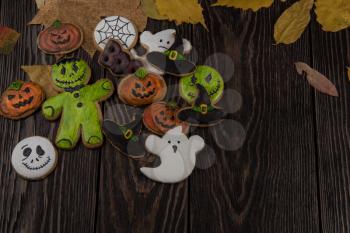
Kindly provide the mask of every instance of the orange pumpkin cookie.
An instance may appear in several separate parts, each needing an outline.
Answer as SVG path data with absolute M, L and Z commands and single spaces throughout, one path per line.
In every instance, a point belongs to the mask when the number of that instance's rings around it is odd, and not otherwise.
M 125 103 L 134 106 L 139 106 L 148 105 L 161 100 L 164 99 L 167 92 L 167 87 L 163 77 L 152 73 L 148 73 L 146 69 L 140 68 L 133 74 L 127 76 L 127 77 L 123 78 L 118 87 L 118 94 L 121 100 Z
M 143 121 L 145 126 L 152 132 L 159 135 L 163 135 L 164 134 L 171 129 L 177 126 L 182 126 L 182 130 L 185 135 L 189 132 L 189 126 L 188 124 L 177 119 L 176 116 L 180 108 L 174 103 L 158 102 L 154 103 L 145 109 L 143 117 Z
M 62 23 L 57 19 L 53 24 L 53 25 L 47 28 L 40 33 L 38 37 L 37 43 L 40 50 L 47 54 L 59 55 L 66 54 L 72 52 L 80 47 L 83 41 L 83 35 L 82 31 L 78 26 L 68 23 Z
M 45 95 L 43 91 L 40 86 L 31 82 L 15 81 L 17 82 L 12 83 L 2 95 L 0 101 L 0 114 L 7 118 L 14 119 L 19 119 L 24 118 L 32 114 L 34 111 L 40 107 L 45 98 Z

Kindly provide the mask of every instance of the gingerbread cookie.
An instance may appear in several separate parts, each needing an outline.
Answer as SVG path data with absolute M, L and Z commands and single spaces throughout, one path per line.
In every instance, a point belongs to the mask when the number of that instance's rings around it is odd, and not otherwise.
M 152 104 L 154 102 L 162 100 L 165 96 L 167 92 L 167 87 L 163 77 L 155 74 L 149 73 L 145 68 L 139 68 L 135 73 L 124 78 L 122 80 L 119 84 L 118 89 L 118 94 L 120 98 L 124 103 L 135 106 L 140 106 Z
M 181 125 L 170 130 L 161 138 L 151 134 L 146 140 L 145 146 L 148 151 L 160 157 L 161 163 L 157 168 L 143 167 L 139 170 L 148 178 L 161 183 L 177 183 L 182 181 L 189 177 L 194 169 L 196 162 L 196 154 L 204 148 L 205 144 L 204 139 L 197 135 L 188 138 L 184 133 L 183 135 Z
M 74 148 L 79 139 L 81 134 L 84 145 L 89 148 L 94 148 L 102 145 L 103 139 L 101 124 L 102 113 L 98 102 L 104 101 L 112 95 L 114 90 L 113 83 L 107 79 L 102 79 L 91 85 L 87 85 L 91 75 L 91 70 L 85 61 L 80 59 L 71 58 L 65 59 L 52 66 L 52 80 L 56 88 L 64 92 L 45 101 L 42 107 L 42 111 L 45 118 L 49 120 L 55 120 L 61 116 L 60 126 L 58 130 L 55 142 L 58 147 L 64 149 L 70 149 Z
M 137 158 L 144 157 L 146 153 L 144 146 L 144 141 L 141 134 L 142 132 L 142 125 L 141 116 L 137 116 L 135 120 L 125 125 L 120 125 L 110 120 L 105 120 L 103 123 L 103 131 L 108 141 L 118 150 L 123 154 L 129 157 L 133 158 Z
M 169 130 L 177 126 L 182 126 L 183 133 L 187 134 L 189 131 L 189 126 L 188 124 L 177 119 L 176 115 L 180 108 L 174 103 L 158 102 L 154 103 L 145 109 L 143 117 L 143 121 L 145 126 L 152 132 L 159 135 L 163 135 Z
M 74 51 L 78 49 L 81 45 L 83 41 L 83 35 L 82 31 L 78 26 L 68 23 L 62 23 L 58 20 L 53 23 L 53 25 L 40 32 L 37 41 L 38 46 L 40 50 L 47 54 L 60 55 L 69 53 Z
M 174 44 L 169 49 L 164 52 L 151 52 L 147 54 L 147 61 L 152 65 L 165 73 L 175 76 L 183 76 L 191 74 L 195 71 L 196 65 L 186 59 L 184 55 L 185 47 L 181 38 L 176 35 Z
M 122 45 L 124 49 L 130 49 L 134 47 L 137 42 L 138 36 L 138 31 L 135 25 L 128 19 L 124 17 L 120 16 L 111 16 L 103 19 L 98 23 L 95 29 L 94 34 L 95 43 L 98 45 L 99 50 L 103 50 L 110 39 L 116 40 Z
M 33 137 L 27 138 L 19 142 L 15 147 L 12 153 L 11 163 L 16 172 L 17 173 L 24 178 L 34 180 L 42 179 L 49 175 L 55 168 L 57 163 L 57 153 L 54 147 L 48 139 L 37 136 Z
M 140 36 L 140 43 L 147 51 L 145 55 L 139 56 L 135 50 L 131 50 L 134 57 L 142 61 L 144 66 L 149 72 L 161 75 L 163 75 L 164 71 L 158 69 L 149 63 L 146 57 L 147 54 L 153 52 L 164 52 L 170 49 L 175 43 L 176 31 L 175 29 L 167 29 L 154 34 L 149 31 L 144 31 Z M 190 53 L 192 46 L 190 42 L 186 39 L 182 39 L 184 48 L 183 53 L 186 54 Z
M 176 118 L 182 121 L 186 122 L 192 126 L 205 127 L 212 126 L 221 122 L 226 114 L 221 108 L 216 107 L 212 105 L 211 100 L 208 94 L 206 89 L 200 84 L 196 84 L 196 87 L 199 91 L 198 96 L 193 106 L 191 107 L 181 109 L 177 114 Z
M 223 94 L 224 88 L 224 81 L 222 77 L 218 71 L 211 67 L 207 66 L 198 66 L 194 74 L 183 77 L 180 80 L 179 90 L 181 97 L 191 104 L 195 101 L 198 96 L 199 92 L 197 88 L 197 83 L 204 87 L 209 96 L 212 104 L 218 103 L 221 98 Z
M 7 118 L 14 119 L 14 120 L 24 118 L 30 115 L 37 110 L 45 99 L 45 94 L 39 85 L 31 82 L 15 81 L 17 82 L 12 83 L 2 95 L 0 101 L 0 114 Z
M 99 64 L 107 68 L 113 75 L 118 76 L 122 75 L 131 74 L 135 72 L 141 67 L 142 67 L 142 63 L 139 61 L 132 58 L 128 51 L 124 50 L 120 44 L 120 43 L 114 40 L 109 40 L 99 58 Z

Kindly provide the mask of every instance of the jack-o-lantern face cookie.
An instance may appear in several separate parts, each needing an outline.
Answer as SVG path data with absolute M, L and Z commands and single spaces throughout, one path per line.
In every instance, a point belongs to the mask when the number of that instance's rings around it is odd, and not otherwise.
M 167 92 L 167 88 L 166 84 L 164 80 L 161 76 L 155 74 L 149 73 L 143 68 L 139 68 L 135 73 L 124 78 L 120 83 L 118 87 L 118 94 L 120 98 L 124 103 L 135 106 L 139 106 L 148 105 L 161 100 L 164 98 Z
M 177 126 L 182 126 L 183 133 L 187 134 L 189 130 L 189 126 L 188 124 L 177 119 L 176 115 L 180 108 L 174 103 L 158 102 L 154 103 L 145 109 L 143 117 L 143 121 L 145 126 L 152 132 L 159 135 L 163 135 L 169 130 Z
M 42 179 L 49 175 L 53 171 L 56 166 L 57 162 L 57 153 L 54 147 L 48 139 L 38 136 L 27 138 L 19 142 L 14 149 L 12 153 L 11 163 L 16 172 L 21 176 L 26 179 L 35 180 Z
M 137 41 L 138 37 L 138 31 L 135 25 L 128 19 L 124 17 L 118 16 L 111 16 L 103 19 L 98 23 L 95 29 L 94 34 L 95 43 L 98 45 L 99 50 L 103 50 L 107 44 L 108 40 L 113 39 L 118 41 L 122 45 L 124 49 L 130 49 L 134 47 Z
M 218 71 L 211 67 L 207 66 L 198 66 L 194 74 L 183 77 L 180 80 L 179 90 L 181 97 L 189 103 L 193 103 L 198 96 L 199 92 L 197 85 L 198 84 L 204 87 L 209 96 L 212 103 L 214 104 L 218 102 L 221 98 L 223 94 L 224 86 L 224 81 L 222 77 Z
M 110 70 L 110 71 L 113 75 L 118 76 L 129 74 L 131 74 L 137 71 L 142 65 L 141 61 L 140 61 L 133 59 L 128 51 L 123 49 L 120 43 L 115 40 L 109 40 L 99 58 L 99 63 L 103 66 Z
M 82 31 L 78 26 L 68 23 L 62 23 L 58 20 L 53 23 L 53 25 L 47 28 L 40 33 L 37 40 L 38 46 L 44 53 L 49 54 L 60 55 L 69 53 L 79 48 L 83 41 L 83 35 Z
M 68 58 L 62 60 L 56 64 L 53 65 L 51 70 L 52 80 L 55 87 L 58 91 L 69 90 L 73 88 L 79 88 L 85 84 L 87 84 L 91 76 L 91 69 L 85 61 L 81 59 L 72 58 Z
M 43 91 L 40 86 L 31 82 L 16 81 L 10 85 L 6 91 L 2 95 L 0 101 L 0 115 L 12 119 L 19 119 L 24 118 L 30 115 L 37 109 L 40 107 L 45 98 L 45 95 Z

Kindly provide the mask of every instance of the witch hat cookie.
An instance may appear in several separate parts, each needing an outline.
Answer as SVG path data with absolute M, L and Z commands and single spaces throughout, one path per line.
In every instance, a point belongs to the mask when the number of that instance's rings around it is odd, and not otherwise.
M 144 142 L 141 136 L 142 124 L 141 117 L 137 116 L 134 121 L 124 125 L 120 125 L 113 121 L 109 120 L 104 120 L 102 128 L 105 135 L 108 141 L 117 149 L 122 153 L 127 156 L 133 158 L 137 158 L 144 157 L 146 153 L 144 146 Z
M 184 50 L 183 40 L 176 35 L 176 39 L 172 47 L 168 50 L 164 52 L 152 52 L 147 54 L 147 58 L 148 62 L 152 64 L 152 65 L 168 74 L 175 76 L 184 76 L 192 74 L 196 70 L 196 65 L 186 59 L 183 54 Z
M 197 83 L 197 87 L 199 92 L 197 99 L 192 107 L 184 108 L 178 112 L 177 117 L 180 120 L 186 122 L 192 126 L 204 127 L 208 127 L 220 123 L 225 115 L 226 115 L 223 110 L 212 105 L 210 98 L 205 88 Z

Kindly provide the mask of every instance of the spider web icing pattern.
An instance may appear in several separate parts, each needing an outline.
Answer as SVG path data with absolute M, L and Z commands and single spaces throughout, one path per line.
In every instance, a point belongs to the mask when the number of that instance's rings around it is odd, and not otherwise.
M 102 20 L 99 24 L 100 25 L 103 21 L 103 26 L 99 29 L 96 28 L 95 38 L 98 45 L 104 48 L 107 43 L 109 39 L 115 39 L 119 41 L 125 48 L 129 48 L 129 46 L 133 44 L 134 40 L 136 39 L 136 35 L 134 26 L 131 22 L 124 18 L 119 16 L 115 17 L 109 17 Z M 98 38 L 96 37 L 98 34 Z

